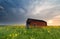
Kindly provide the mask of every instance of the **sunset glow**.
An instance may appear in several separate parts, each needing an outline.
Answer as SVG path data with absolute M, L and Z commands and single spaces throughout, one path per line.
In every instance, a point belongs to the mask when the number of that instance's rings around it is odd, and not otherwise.
M 48 22 L 48 25 L 52 25 L 53 21 L 54 20 L 48 20 L 47 24 Z
M 60 16 L 57 16 L 52 19 L 47 21 L 48 25 L 60 25 Z

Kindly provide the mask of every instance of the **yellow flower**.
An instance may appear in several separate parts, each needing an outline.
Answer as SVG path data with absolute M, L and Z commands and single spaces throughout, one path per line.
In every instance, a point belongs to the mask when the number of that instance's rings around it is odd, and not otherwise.
M 11 37 L 13 35 L 10 34 L 9 36 Z
M 50 31 L 47 32 L 50 33 Z
M 15 38 L 17 35 L 19 34 L 15 34 Z
M 11 37 L 15 37 L 19 34 L 13 34 L 15 33 L 8 35 Z

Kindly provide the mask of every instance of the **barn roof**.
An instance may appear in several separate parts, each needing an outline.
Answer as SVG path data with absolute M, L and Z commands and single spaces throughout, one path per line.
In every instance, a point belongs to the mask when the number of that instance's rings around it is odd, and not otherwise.
M 41 22 L 47 22 L 45 21 L 36 19 L 28 18 L 27 21 L 30 20 Z

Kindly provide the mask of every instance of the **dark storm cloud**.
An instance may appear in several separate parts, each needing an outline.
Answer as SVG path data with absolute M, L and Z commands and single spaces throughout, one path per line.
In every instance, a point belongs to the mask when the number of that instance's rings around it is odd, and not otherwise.
M 60 9 L 60 7 L 57 7 L 60 5 L 60 1 L 58 0 L 0 0 L 0 24 L 6 24 L 19 23 L 25 23 L 26 19 L 29 18 L 33 18 L 46 20 L 47 18 L 47 20 L 51 19 L 56 16 L 59 15 L 60 15 L 59 11 Z M 58 12 L 58 13 L 57 14 L 57 12 Z
M 10 23 L 14 23 L 19 22 L 21 23 L 25 21 L 25 16 L 27 13 L 28 6 L 29 6 L 32 1 L 26 0 L 0 0 L 0 7 L 1 5 L 0 10 L 0 23 L 4 23 L 2 24 L 8 23 L 6 24 Z
M 27 6 L 29 2 L 28 0 L 27 0 L 28 2 L 27 2 L 24 0 L 25 1 L 21 0 L 0 0 L 0 23 L 4 23 L 3 24 L 7 23 L 8 25 L 8 23 L 21 22 L 21 24 L 24 20 L 24 16 L 26 13 L 25 5 L 26 6 Z

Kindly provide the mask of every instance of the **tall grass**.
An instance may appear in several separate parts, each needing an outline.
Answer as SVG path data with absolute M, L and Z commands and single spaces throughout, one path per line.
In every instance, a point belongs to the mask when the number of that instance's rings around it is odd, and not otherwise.
M 60 26 L 51 26 L 38 28 L 32 28 L 26 29 L 26 27 L 25 26 L 21 27 L 23 26 L 6 26 L 2 27 L 1 25 L 0 30 L 0 39 L 60 39 Z

